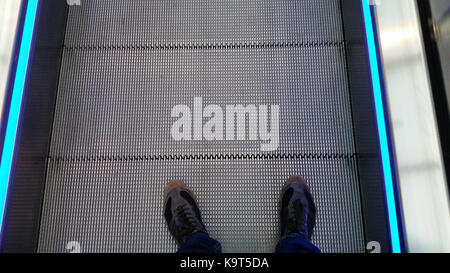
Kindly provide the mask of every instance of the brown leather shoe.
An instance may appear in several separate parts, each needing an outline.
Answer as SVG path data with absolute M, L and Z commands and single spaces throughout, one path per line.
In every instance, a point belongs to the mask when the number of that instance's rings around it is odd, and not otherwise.
M 293 176 L 286 181 L 281 193 L 281 237 L 291 234 L 299 234 L 306 240 L 310 241 L 313 233 L 313 229 L 315 225 L 316 210 L 312 196 L 305 180 L 299 176 Z
M 170 231 L 180 245 L 184 244 L 191 235 L 198 232 L 202 232 L 208 234 L 201 219 L 200 211 L 195 196 L 187 186 L 180 180 L 174 180 L 169 182 L 164 191 L 164 215 Z

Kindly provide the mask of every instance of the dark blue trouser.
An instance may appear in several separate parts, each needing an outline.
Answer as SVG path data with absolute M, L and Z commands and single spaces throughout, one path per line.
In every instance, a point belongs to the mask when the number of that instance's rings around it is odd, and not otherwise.
M 179 248 L 178 253 L 221 253 L 222 251 L 220 242 L 214 239 L 203 233 L 199 232 L 194 234 L 188 239 L 186 243 Z M 275 253 L 320 253 L 320 250 L 310 242 L 304 239 L 300 235 L 294 234 L 290 234 L 280 239 L 275 249 Z

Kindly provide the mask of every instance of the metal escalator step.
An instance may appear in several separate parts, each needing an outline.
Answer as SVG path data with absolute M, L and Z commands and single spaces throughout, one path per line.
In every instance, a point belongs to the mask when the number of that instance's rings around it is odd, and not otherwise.
M 263 41 L 302 41 L 343 40 L 339 0 L 300 0 L 296 1 L 238 0 L 123 0 L 104 1 L 100 0 L 88 0 L 80 6 L 71 7 L 68 20 L 66 39 L 66 45 L 99 45 L 168 43 L 166 44 L 191 43 L 240 42 Z
M 209 142 L 203 141 L 175 142 L 171 138 L 170 129 L 176 119 L 170 117 L 173 106 L 185 104 L 193 110 L 194 97 L 203 97 L 203 107 L 214 103 L 223 108 L 231 104 L 280 105 L 280 137 L 278 153 L 300 152 L 307 153 L 354 153 L 349 97 L 344 64 L 343 47 L 325 47 L 265 49 L 185 50 L 176 51 L 164 50 L 132 50 L 94 51 L 65 50 L 55 117 L 51 155 L 121 155 L 205 153 L 232 153 L 237 152 L 260 153 L 260 141 Z
M 279 236 L 279 195 L 286 176 L 293 173 L 302 173 L 310 184 L 318 210 L 317 224 L 313 240 L 324 252 L 363 252 L 364 248 L 355 159 L 342 159 L 289 160 L 269 159 L 243 160 L 176 160 L 156 161 L 150 160 L 116 161 L 102 160 L 94 162 L 78 160 L 55 160 L 50 163 L 43 212 L 39 248 L 39 252 L 64 252 L 67 242 L 78 241 L 83 252 L 174 252 L 177 246 L 169 233 L 162 215 L 162 197 L 165 184 L 172 178 L 182 178 L 196 194 L 205 224 L 211 235 L 222 242 L 224 252 L 272 252 Z
M 222 242 L 225 252 L 272 252 L 278 238 L 278 214 L 279 192 L 285 179 L 294 174 L 304 175 L 310 184 L 318 207 L 318 219 L 314 241 L 324 252 L 363 252 L 364 248 L 362 219 L 345 60 L 344 45 L 338 1 L 323 0 L 293 1 L 230 0 L 152 1 L 105 1 L 91 0 L 70 9 L 54 120 L 38 250 L 42 252 L 65 252 L 67 243 L 77 241 L 84 252 L 173 252 L 176 247 L 166 228 L 162 213 L 162 195 L 164 186 L 170 179 L 182 178 L 198 195 L 205 223 L 211 234 Z M 170 116 L 173 106 L 184 104 L 192 108 L 195 97 L 202 97 L 203 106 L 216 104 L 223 108 L 233 104 L 278 105 L 280 109 L 279 144 L 275 151 L 261 151 L 261 140 L 217 141 L 175 141 L 171 136 L 170 129 L 175 119 Z M 248 132 L 250 124 L 246 124 L 244 129 Z

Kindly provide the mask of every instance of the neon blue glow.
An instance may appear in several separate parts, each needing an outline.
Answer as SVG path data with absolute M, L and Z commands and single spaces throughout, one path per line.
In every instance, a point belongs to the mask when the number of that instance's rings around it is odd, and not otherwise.
M 8 119 L 0 168 L 0 224 L 2 224 L 5 211 L 6 198 L 10 177 L 15 144 L 20 112 L 28 67 L 31 47 L 38 4 L 39 0 L 30 0 L 28 1 L 23 31 L 18 60 L 14 82 Z
M 10 177 L 20 111 L 27 72 L 37 10 L 39 0 L 29 0 L 28 2 L 19 55 L 12 95 L 9 115 L 0 167 L 0 220 L 2 224 L 5 208 L 6 196 Z M 385 119 L 384 114 L 377 57 L 375 43 L 374 33 L 368 0 L 362 0 L 366 30 L 371 71 L 378 129 L 386 193 L 392 248 L 393 252 L 397 253 L 401 252 L 395 199 L 389 153 Z
M 386 126 L 380 81 L 377 56 L 375 42 L 374 31 L 372 21 L 370 8 L 368 0 L 362 0 L 363 11 L 365 20 L 365 25 L 368 47 L 372 80 L 377 122 L 378 126 L 378 133 L 380 145 L 382 162 L 384 177 L 388 214 L 392 248 L 393 253 L 400 253 L 401 251 L 399 234 L 397 216 L 396 206 L 392 174 L 388 144 Z

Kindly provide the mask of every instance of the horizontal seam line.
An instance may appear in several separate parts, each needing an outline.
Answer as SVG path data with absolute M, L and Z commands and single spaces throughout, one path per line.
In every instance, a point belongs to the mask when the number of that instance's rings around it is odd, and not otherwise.
M 326 153 L 322 154 L 316 153 L 302 154 L 290 153 L 288 154 L 226 154 L 222 155 L 214 154 L 180 155 L 140 155 L 96 156 L 50 156 L 46 158 L 52 162 L 80 162 L 113 161 L 186 161 L 193 160 L 191 161 L 206 160 L 239 160 L 246 159 L 244 160 L 263 159 L 353 159 L 357 157 L 357 153 Z
M 293 41 L 288 42 L 259 42 L 237 43 L 229 43 L 225 42 L 217 43 L 183 43 L 179 44 L 167 43 L 163 44 L 159 43 L 147 44 L 132 44 L 92 45 L 63 45 L 63 48 L 69 50 L 146 50 L 173 50 L 196 49 L 247 49 L 270 48 L 284 48 L 317 47 L 339 47 L 345 45 L 345 41 L 311 41 L 307 42 Z

